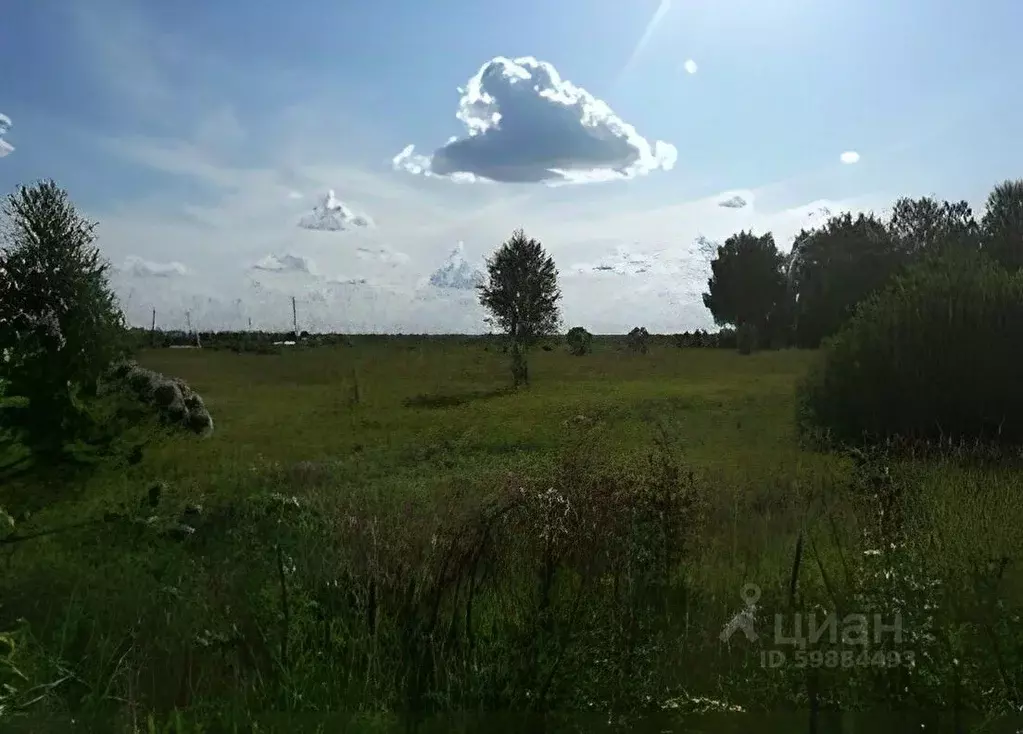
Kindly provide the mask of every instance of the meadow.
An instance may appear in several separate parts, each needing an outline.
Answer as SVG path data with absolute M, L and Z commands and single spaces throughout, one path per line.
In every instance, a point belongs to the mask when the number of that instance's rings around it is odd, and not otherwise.
M 205 400 L 217 427 L 209 439 L 177 434 L 154 439 L 133 465 L 106 469 L 80 483 L 8 482 L 0 496 L 23 534 L 80 521 L 93 524 L 4 546 L 0 630 L 10 630 L 18 694 L 2 699 L 24 731 L 62 731 L 71 719 L 100 722 L 93 731 L 383 731 L 401 727 L 444 730 L 504 730 L 795 731 L 898 731 L 996 725 L 1023 711 L 1023 587 L 1016 559 L 1023 542 L 1023 474 L 1015 464 L 970 461 L 955 447 L 920 454 L 823 452 L 796 437 L 796 387 L 817 353 L 792 349 L 741 355 L 726 349 L 680 348 L 658 341 L 646 355 L 628 351 L 621 339 L 597 338 L 593 354 L 572 357 L 562 344 L 530 354 L 531 386 L 510 391 L 507 358 L 493 342 L 465 337 L 354 337 L 350 346 L 283 349 L 280 354 L 250 354 L 208 349 L 151 349 L 138 355 L 140 365 L 187 381 Z M 902 633 L 855 644 L 811 633 L 803 648 L 777 640 L 776 617 L 789 633 L 814 612 L 821 621 L 828 612 L 897 618 Z M 756 640 L 718 637 L 744 607 L 745 584 L 756 584 Z

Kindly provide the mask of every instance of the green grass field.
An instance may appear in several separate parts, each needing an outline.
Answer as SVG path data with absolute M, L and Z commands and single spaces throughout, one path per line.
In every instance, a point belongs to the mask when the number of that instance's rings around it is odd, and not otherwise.
M 158 350 L 139 355 L 143 366 L 184 379 L 204 397 L 217 426 L 213 437 L 171 436 L 148 448 L 138 466 L 101 472 L 80 486 L 7 485 L 0 500 L 19 520 L 20 533 L 118 511 L 141 518 L 39 538 L 8 547 L 0 590 L 0 629 L 17 630 L 18 691 L 39 690 L 30 707 L 21 692 L 7 703 L 50 722 L 90 716 L 126 730 L 151 716 L 153 731 L 192 731 L 189 724 L 171 725 L 176 708 L 190 721 L 239 721 L 269 710 L 294 717 L 277 731 L 296 731 L 297 716 L 359 715 L 357 728 L 382 730 L 406 711 L 596 712 L 603 723 L 620 715 L 682 716 L 734 705 L 750 712 L 797 711 L 811 705 L 848 711 L 959 711 L 965 716 L 1006 715 L 1023 705 L 1023 590 L 1014 560 L 1023 542 L 1023 473 L 1006 467 L 967 465 L 949 458 L 914 459 L 876 456 L 865 463 L 800 447 L 795 426 L 796 385 L 816 355 L 794 350 L 740 356 L 727 350 L 654 347 L 644 356 L 599 339 L 593 354 L 574 358 L 561 347 L 530 355 L 531 387 L 510 392 L 507 356 L 467 339 L 373 339 L 342 347 L 256 355 L 207 350 Z M 851 664 L 809 664 L 788 647 L 784 666 L 764 667 L 762 653 L 774 647 L 772 618 L 813 612 L 901 616 L 904 637 L 869 649 L 903 655 L 896 668 L 880 669 L 872 656 Z M 742 607 L 745 582 L 759 586 L 758 641 L 717 639 L 723 627 Z M 202 506 L 192 534 L 180 541 L 155 531 L 189 505 Z M 902 519 L 897 537 L 877 528 L 886 497 Z M 137 509 L 155 482 L 164 483 L 159 508 Z M 751 730 L 722 719 L 705 731 Z M 902 732 L 903 719 L 871 728 Z M 827 639 L 808 646 L 825 655 Z M 798 731 L 789 719 L 775 730 Z

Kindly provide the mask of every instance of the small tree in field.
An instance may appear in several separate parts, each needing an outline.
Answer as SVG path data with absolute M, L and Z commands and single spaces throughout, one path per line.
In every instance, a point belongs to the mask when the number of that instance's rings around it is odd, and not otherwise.
M 0 235 L 0 378 L 9 397 L 28 398 L 28 408 L 16 425 L 28 445 L 38 452 L 59 451 L 72 428 L 79 396 L 94 394 L 100 376 L 118 354 L 124 327 L 123 317 L 107 279 L 108 266 L 93 243 L 95 224 L 82 217 L 62 189 L 50 180 L 30 187 L 22 186 L 8 196 L 3 208 L 6 224 Z
M 570 353 L 576 356 L 582 356 L 588 353 L 592 350 L 592 335 L 584 328 L 580 326 L 576 326 L 569 330 L 566 337 Z
M 650 338 L 650 336 L 645 327 L 635 327 L 627 334 L 627 343 L 630 350 L 643 354 L 647 354 Z
M 556 333 L 560 324 L 558 305 L 561 295 L 557 280 L 558 273 L 553 260 L 544 250 L 539 241 L 527 237 L 519 228 L 487 261 L 488 280 L 478 287 L 481 305 L 490 313 L 487 322 L 496 326 L 509 337 L 512 357 L 512 374 L 515 387 L 529 382 L 526 352 L 541 337 Z

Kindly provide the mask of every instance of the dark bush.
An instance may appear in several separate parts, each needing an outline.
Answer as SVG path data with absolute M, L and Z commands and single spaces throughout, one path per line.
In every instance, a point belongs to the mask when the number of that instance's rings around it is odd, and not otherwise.
M 895 438 L 928 442 L 936 439 L 1005 444 L 1023 442 L 1023 383 L 1018 374 L 1023 350 L 1023 276 L 1014 275 L 978 255 L 949 255 L 930 258 L 895 279 L 889 287 L 862 303 L 849 323 L 825 345 L 821 361 L 800 388 L 800 415 L 803 432 L 828 433 L 833 441 L 852 444 Z
M 646 354 L 648 350 L 650 340 L 650 336 L 645 327 L 636 327 L 631 330 L 627 336 L 627 345 L 630 350 L 639 353 Z
M 571 354 L 578 356 L 584 355 L 592 351 L 592 343 L 593 337 L 585 328 L 578 326 L 569 330 L 566 336 L 566 340 Z

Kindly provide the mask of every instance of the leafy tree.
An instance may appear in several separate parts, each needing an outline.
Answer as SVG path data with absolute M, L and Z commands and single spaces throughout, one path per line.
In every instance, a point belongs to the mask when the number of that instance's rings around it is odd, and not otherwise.
M 645 327 L 635 327 L 627 334 L 627 344 L 629 349 L 635 352 L 646 354 L 648 350 L 650 340 L 650 336 Z
M 566 337 L 570 353 L 577 356 L 582 356 L 592 351 L 592 334 L 579 325 L 569 330 Z
M 918 259 L 922 254 L 952 250 L 968 252 L 978 250 L 980 245 L 980 230 L 969 204 L 965 200 L 953 203 L 926 197 L 915 199 L 904 197 L 895 202 L 888 224 L 895 248 L 906 257 L 907 261 Z
M 853 443 L 890 438 L 982 440 L 1017 444 L 1023 440 L 1023 383 L 1018 379 L 1019 345 L 1023 339 L 1023 273 L 1011 274 L 983 255 L 948 252 L 925 258 L 894 279 L 888 287 L 868 298 L 847 325 L 827 344 L 820 363 L 800 389 L 802 429 L 824 429 L 839 443 Z
M 1023 270 L 1023 180 L 1007 180 L 995 187 L 988 197 L 985 211 L 981 224 L 983 243 L 983 249 L 995 260 L 1011 271 Z
M 758 237 L 749 232 L 743 231 L 728 238 L 717 250 L 715 259 L 711 261 L 712 276 L 708 282 L 708 292 L 703 294 L 704 305 L 710 310 L 716 324 L 734 326 L 756 338 L 769 332 L 772 318 L 777 329 L 786 298 L 785 258 L 778 250 L 772 234 L 768 233 Z
M 80 398 L 95 395 L 99 377 L 120 352 L 125 321 L 107 279 L 108 266 L 93 243 L 95 224 L 82 217 L 63 190 L 50 180 L 31 186 L 22 186 L 7 197 L 3 210 L 6 220 L 0 252 L 0 355 L 0 380 L 6 381 L 6 394 L 28 399 L 27 411 L 5 411 L 7 423 L 17 414 L 16 427 L 27 445 L 39 453 L 58 453 L 81 420 Z
M 554 261 L 545 251 L 539 241 L 525 236 L 523 230 L 519 229 L 487 261 L 487 280 L 478 287 L 481 305 L 490 313 L 487 322 L 497 327 L 509 337 L 512 356 L 512 375 L 515 386 L 529 383 L 527 351 L 541 337 L 557 333 L 560 323 L 558 304 L 561 294 L 557 279 L 558 273 Z
M 813 348 L 838 331 L 853 314 L 857 304 L 886 284 L 904 262 L 887 225 L 873 215 L 845 213 L 832 217 L 820 228 L 800 232 L 794 243 L 788 273 L 793 301 L 795 339 L 799 346 Z

